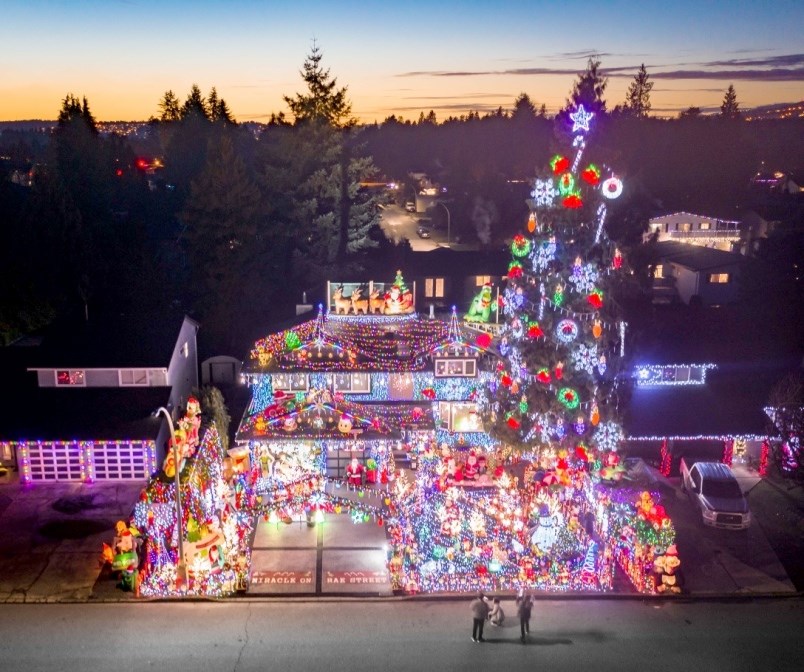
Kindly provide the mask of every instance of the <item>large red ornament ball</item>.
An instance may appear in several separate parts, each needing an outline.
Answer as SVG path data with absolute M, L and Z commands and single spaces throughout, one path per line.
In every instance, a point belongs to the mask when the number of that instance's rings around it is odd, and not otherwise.
M 510 417 L 507 419 L 507 423 L 510 428 L 515 430 L 520 428 L 520 423 L 517 419 L 513 417 Z
M 602 292 L 596 291 L 589 295 L 587 299 L 589 304 L 593 306 L 596 309 L 600 309 L 603 304 L 602 296 Z
M 583 202 L 581 198 L 575 194 L 571 194 L 563 199 L 562 203 L 565 208 L 570 209 L 578 209 L 583 206 Z

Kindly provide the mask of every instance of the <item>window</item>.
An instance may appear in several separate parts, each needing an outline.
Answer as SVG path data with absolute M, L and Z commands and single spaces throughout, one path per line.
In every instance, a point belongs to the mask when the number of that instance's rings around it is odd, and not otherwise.
M 664 269 L 662 264 L 657 264 L 655 268 L 654 275 L 655 278 L 663 278 L 664 276 Z
M 439 402 L 439 415 L 442 422 L 446 423 L 449 431 L 456 432 L 483 432 L 483 427 L 482 420 L 478 412 L 476 403 L 471 402 Z
M 371 389 L 370 373 L 339 373 L 334 375 L 334 391 L 345 393 L 370 393 Z
M 701 222 L 699 226 L 699 230 L 706 231 L 710 230 L 712 225 L 708 222 Z
M 188 342 L 186 342 L 182 345 L 181 349 L 181 353 L 184 358 L 188 358 L 189 356 L 189 346 Z
M 307 374 L 301 373 L 296 373 L 292 374 L 274 374 L 272 377 L 272 383 L 274 390 L 281 390 L 287 392 L 307 391 L 308 387 L 308 379 Z
M 473 359 L 440 359 L 435 361 L 435 377 L 451 377 L 455 376 L 462 377 L 472 377 L 476 376 L 476 361 Z
M 491 284 L 491 276 L 485 275 L 487 276 L 482 276 L 478 275 L 480 276 L 476 276 L 476 285 L 477 287 L 481 287 L 486 284 Z
M 425 297 L 430 298 L 444 298 L 444 278 L 425 278 Z
M 85 371 L 83 370 L 57 370 L 55 374 L 56 376 L 56 386 L 86 386 Z
M 409 373 L 388 373 L 388 400 L 414 400 L 414 385 L 413 376 Z
M 709 284 L 726 284 L 730 281 L 728 273 L 716 273 L 712 274 L 709 274 L 708 279 Z
M 678 226 L 678 230 L 684 232 L 690 232 L 692 227 L 693 226 L 689 223 L 683 223 Z
M 148 371 L 143 369 L 124 369 L 119 371 L 119 382 L 120 386 L 148 386 Z

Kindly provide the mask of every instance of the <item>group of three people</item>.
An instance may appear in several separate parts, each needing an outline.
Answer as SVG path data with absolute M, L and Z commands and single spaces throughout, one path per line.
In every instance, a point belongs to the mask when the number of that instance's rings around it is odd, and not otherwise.
M 472 642 L 485 642 L 483 635 L 484 625 L 487 620 L 496 626 L 502 626 L 505 616 L 499 597 L 489 600 L 480 590 L 471 605 L 473 620 Z M 521 642 L 525 643 L 528 634 L 532 607 L 532 598 L 522 590 L 516 599 L 517 612 L 520 622 Z

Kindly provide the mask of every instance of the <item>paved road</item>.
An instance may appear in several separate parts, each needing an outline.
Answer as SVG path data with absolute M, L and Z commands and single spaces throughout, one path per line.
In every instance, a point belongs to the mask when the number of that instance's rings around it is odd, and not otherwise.
M 387 238 L 393 241 L 398 242 L 406 239 L 410 241 L 413 251 L 429 251 L 438 247 L 438 240 L 444 237 L 438 232 L 434 232 L 434 238 L 426 239 L 419 238 L 416 232 L 418 225 L 418 218 L 414 215 L 405 211 L 402 207 L 395 205 L 389 205 L 382 211 L 380 225 Z
M 582 670 L 607 671 L 649 670 L 782 671 L 799 669 L 804 652 L 804 603 L 799 597 L 769 601 L 673 603 L 644 601 L 594 600 L 540 601 L 535 605 L 531 641 L 522 646 L 515 622 L 498 629 L 487 625 L 486 644 L 471 643 L 468 602 L 420 601 L 277 601 L 55 605 L 2 605 L 0 612 L 0 670 L 24 672 L 121 669 L 131 672 L 142 670 L 279 670 L 283 672 L 319 670 L 421 670 Z M 513 621 L 513 604 L 503 604 Z

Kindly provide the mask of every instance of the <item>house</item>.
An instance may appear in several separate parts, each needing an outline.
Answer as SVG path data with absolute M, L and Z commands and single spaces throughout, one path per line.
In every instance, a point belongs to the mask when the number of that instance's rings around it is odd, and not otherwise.
M 0 423 L 0 454 L 15 458 L 23 481 L 134 479 L 145 478 L 154 470 L 168 440 L 168 428 L 151 415 L 160 405 L 172 411 L 183 406 L 198 383 L 196 334 L 200 325 L 185 315 L 156 315 L 124 316 L 59 323 L 47 331 L 38 344 L 5 348 L 3 368 L 16 391 Z
M 739 249 L 741 237 L 739 221 L 722 219 L 706 215 L 694 214 L 686 212 L 676 212 L 650 218 L 647 232 L 643 236 L 643 242 L 646 242 L 656 235 L 658 242 L 671 241 L 707 247 L 727 251 L 735 251 Z
M 316 318 L 257 341 L 245 372 L 254 394 L 237 432 L 235 454 L 247 451 L 249 462 L 263 463 L 266 481 L 279 469 L 289 469 L 280 456 L 305 456 L 295 467 L 312 474 L 322 470 L 330 478 L 347 480 L 353 457 L 363 465 L 377 463 L 378 478 L 393 471 L 394 456 L 405 455 L 404 445 L 422 444 L 438 437 L 452 445 L 456 435 L 488 444 L 474 399 L 477 388 L 484 385 L 488 374 L 483 371 L 483 350 L 473 345 L 474 333 L 459 323 L 456 312 L 449 321 L 418 316 L 412 303 L 396 311 L 386 307 L 384 314 L 338 312 L 336 303 L 325 313 L 321 308 Z M 334 295 L 338 288 L 356 286 L 361 283 L 328 283 Z M 388 293 L 390 283 L 364 283 Z
M 504 277 L 511 259 L 510 250 L 486 251 L 457 251 L 447 248 L 438 248 L 427 252 L 415 252 L 408 255 L 407 264 L 411 280 L 415 283 L 416 295 L 416 304 L 422 313 L 432 310 L 437 313 L 449 311 L 453 305 L 464 311 L 485 284 L 491 284 L 495 297 L 504 287 Z
M 726 305 L 737 301 L 739 289 L 738 284 L 740 273 L 745 261 L 744 257 L 738 253 L 667 240 L 653 244 L 652 254 L 655 265 L 653 292 L 653 303 L 668 303 L 678 300 L 686 304 L 696 300 L 705 305 Z
M 765 410 L 772 388 L 790 369 L 768 362 L 737 363 L 687 362 L 675 364 L 638 364 L 633 371 L 633 391 L 625 413 L 626 444 L 628 454 L 649 458 L 659 456 L 661 471 L 666 475 L 677 472 L 680 458 L 686 454 L 694 458 L 754 465 L 761 473 L 767 465 L 769 446 L 780 438 Z

